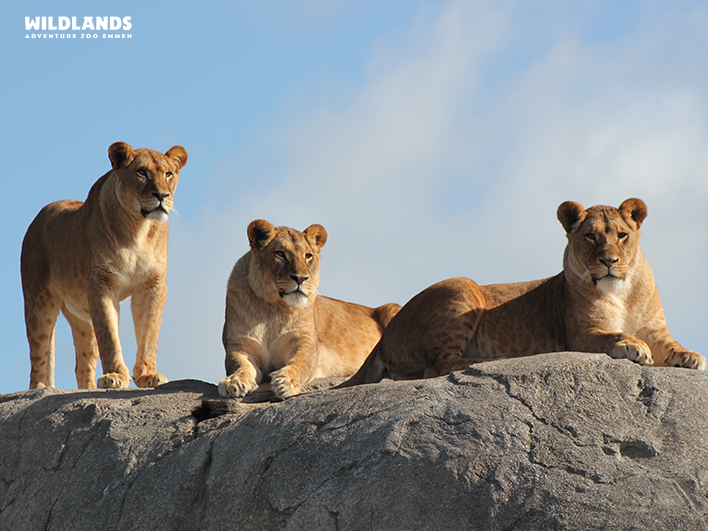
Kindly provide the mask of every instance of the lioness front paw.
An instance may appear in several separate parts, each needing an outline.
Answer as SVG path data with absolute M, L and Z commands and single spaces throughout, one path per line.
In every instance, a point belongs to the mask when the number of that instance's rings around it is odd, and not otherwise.
M 218 387 L 219 396 L 226 397 L 236 398 L 244 396 L 251 391 L 257 388 L 258 385 L 255 379 L 249 377 L 239 372 L 237 372 L 228 376 L 219 382 Z
M 665 360 L 666 365 L 700 370 L 704 370 L 706 367 L 706 359 L 704 356 L 697 352 L 686 350 L 674 351 L 671 356 Z
M 299 394 L 301 390 L 301 386 L 296 383 L 292 375 L 292 367 L 286 366 L 271 373 L 271 387 L 273 391 L 278 398 L 287 398 Z
M 638 363 L 641 365 L 653 365 L 654 361 L 653 356 L 649 347 L 645 342 L 635 338 L 631 339 L 625 339 L 617 342 L 610 353 L 611 357 L 618 359 L 625 358 Z
M 153 388 L 166 383 L 169 381 L 166 376 L 158 373 L 145 375 L 133 379 L 138 388 Z
M 98 380 L 97 387 L 103 389 L 128 388 L 130 382 L 130 378 L 127 375 L 119 373 L 108 373 L 101 376 Z

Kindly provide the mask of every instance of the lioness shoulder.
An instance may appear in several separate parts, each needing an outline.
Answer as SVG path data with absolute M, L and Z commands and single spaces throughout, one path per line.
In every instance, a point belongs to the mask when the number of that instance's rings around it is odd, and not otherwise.
M 58 201 L 45 206 L 30 225 L 23 241 L 21 256 L 21 272 L 25 309 L 25 318 L 31 361 L 30 389 L 54 385 L 54 328 L 60 310 L 65 315 L 71 327 L 76 353 L 76 377 L 79 388 L 96 388 L 95 371 L 99 354 L 104 372 L 97 382 L 99 387 L 128 387 L 130 375 L 123 359 L 118 333 L 118 304 L 131 295 L 138 350 L 132 377 L 139 387 L 153 387 L 168 380 L 156 370 L 156 356 L 161 319 L 166 296 L 166 274 L 168 231 L 167 218 L 172 206 L 180 170 L 187 162 L 187 151 L 176 145 L 164 154 L 148 149 L 134 149 L 125 142 L 116 142 L 108 148 L 112 168 L 93 185 L 85 201 Z
M 379 342 L 356 375 L 341 387 L 378 381 L 385 376 L 396 378 L 431 377 L 466 368 L 473 363 L 500 357 L 526 356 L 544 352 L 563 351 L 600 352 L 616 358 L 626 358 L 644 365 L 674 366 L 704 370 L 707 361 L 701 354 L 684 348 L 670 335 L 651 268 L 640 249 L 640 227 L 647 214 L 646 204 L 638 199 L 627 199 L 618 208 L 597 206 L 586 209 L 574 202 L 563 202 L 556 213 L 567 234 L 563 272 L 553 277 L 539 281 L 482 286 L 466 278 L 450 279 L 431 286 L 411 299 L 390 323 Z
M 219 393 L 223 396 L 240 397 L 253 390 L 268 376 L 276 396 L 283 398 L 299 393 L 303 386 L 315 378 L 353 375 L 380 337 L 383 329 L 399 307 L 393 304 L 374 309 L 318 295 L 320 263 L 320 250 L 328 238 L 323 226 L 313 225 L 301 232 L 287 227 L 275 227 L 263 219 L 250 223 L 247 230 L 250 250 L 237 261 L 228 281 L 223 342 L 226 353 L 226 378 L 219 383 Z

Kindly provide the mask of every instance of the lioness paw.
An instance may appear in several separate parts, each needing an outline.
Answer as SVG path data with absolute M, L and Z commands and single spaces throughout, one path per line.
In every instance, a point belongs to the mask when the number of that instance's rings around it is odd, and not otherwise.
M 666 361 L 666 365 L 700 370 L 704 370 L 706 367 L 706 359 L 704 356 L 697 352 L 686 350 L 674 351 L 671 356 Z
M 219 382 L 218 387 L 219 396 L 226 397 L 237 398 L 245 395 L 256 388 L 258 384 L 254 379 L 250 379 L 242 373 L 237 372 L 228 376 Z
M 153 388 L 166 383 L 169 381 L 166 376 L 158 373 L 153 374 L 145 375 L 133 379 L 138 387 L 141 388 Z
M 278 398 L 287 398 L 300 393 L 301 386 L 296 384 L 291 374 L 292 370 L 289 366 L 287 366 L 271 373 L 271 386 L 273 391 Z
M 636 338 L 626 339 L 617 342 L 610 353 L 611 357 L 618 359 L 625 358 L 638 363 L 641 365 L 653 365 L 654 361 L 653 356 L 649 347 L 646 343 Z
M 130 378 L 126 375 L 118 373 L 108 373 L 101 376 L 98 380 L 97 387 L 103 389 L 107 389 L 126 388 L 129 386 Z

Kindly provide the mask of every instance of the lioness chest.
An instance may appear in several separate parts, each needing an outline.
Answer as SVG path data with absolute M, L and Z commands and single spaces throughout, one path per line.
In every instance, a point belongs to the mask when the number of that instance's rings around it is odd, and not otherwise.
M 55 248 L 50 244 L 49 260 L 51 271 L 51 282 L 71 313 L 87 321 L 91 319 L 88 302 L 87 291 L 91 282 L 98 282 L 104 284 L 114 301 L 120 302 L 131 296 L 137 288 L 158 278 L 164 278 L 166 269 L 166 254 L 165 243 L 167 236 L 166 231 L 155 222 L 146 221 L 129 241 L 119 243 L 112 239 L 109 234 L 90 232 L 90 220 L 78 231 L 71 245 Z
M 637 334 L 647 316 L 651 313 L 648 303 L 651 299 L 651 293 L 646 293 L 636 288 L 630 281 L 597 282 L 597 289 L 588 289 L 577 292 L 573 300 L 569 301 L 570 309 L 569 316 L 577 327 L 603 330 L 608 332 L 617 333 Z
M 269 316 L 259 319 L 247 319 L 248 324 L 237 341 L 242 349 L 248 352 L 253 361 L 267 373 L 287 365 L 295 354 L 299 351 L 316 357 L 316 336 L 314 328 L 312 310 L 300 312 L 295 315 Z

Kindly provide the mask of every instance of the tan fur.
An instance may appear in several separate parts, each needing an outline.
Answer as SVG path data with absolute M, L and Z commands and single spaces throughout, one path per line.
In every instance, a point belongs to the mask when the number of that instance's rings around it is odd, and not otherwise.
M 643 365 L 679 366 L 703 370 L 707 362 L 701 354 L 684 349 L 669 333 L 651 268 L 640 250 L 640 226 L 647 213 L 646 205 L 640 199 L 627 199 L 618 209 L 599 205 L 586 210 L 575 202 L 565 202 L 558 208 L 558 217 L 567 232 L 568 244 L 565 251 L 563 272 L 548 279 L 522 283 L 479 286 L 471 280 L 463 278 L 446 280 L 427 288 L 406 304 L 388 326 L 381 339 L 358 373 L 340 387 L 379 381 L 382 377 L 403 378 L 432 377 L 467 368 L 473 363 L 500 357 L 516 357 L 556 351 L 577 351 L 606 353 L 615 358 L 627 358 Z
M 79 388 L 96 388 L 95 373 L 99 353 L 104 373 L 98 380 L 98 386 L 104 388 L 127 387 L 131 378 L 122 356 L 118 332 L 119 302 L 130 296 L 138 349 L 132 377 L 139 387 L 152 387 L 167 382 L 167 378 L 156 372 L 156 356 L 161 318 L 167 291 L 165 278 L 167 261 L 168 225 L 165 221 L 173 205 L 173 195 L 179 179 L 179 171 L 187 161 L 187 153 L 181 146 L 174 146 L 165 154 L 146 149 L 133 150 L 127 143 L 117 142 L 110 146 L 108 155 L 113 167 L 93 185 L 85 202 L 60 200 L 44 207 L 29 227 L 22 244 L 21 271 L 25 308 L 25 317 L 31 362 L 30 388 L 54 386 L 54 333 L 56 320 L 60 310 L 70 323 L 76 351 L 76 375 Z
M 272 388 L 278 397 L 285 398 L 299 393 L 302 387 L 315 378 L 353 375 L 381 336 L 383 330 L 400 306 L 391 304 L 374 309 L 317 295 L 320 265 L 320 250 L 326 241 L 327 233 L 321 225 L 312 225 L 302 232 L 285 227 L 275 227 L 263 219 L 250 223 L 247 231 L 251 250 L 236 262 L 228 282 L 223 340 L 226 353 L 226 377 L 218 385 L 221 396 L 240 397 L 255 389 L 269 373 Z

